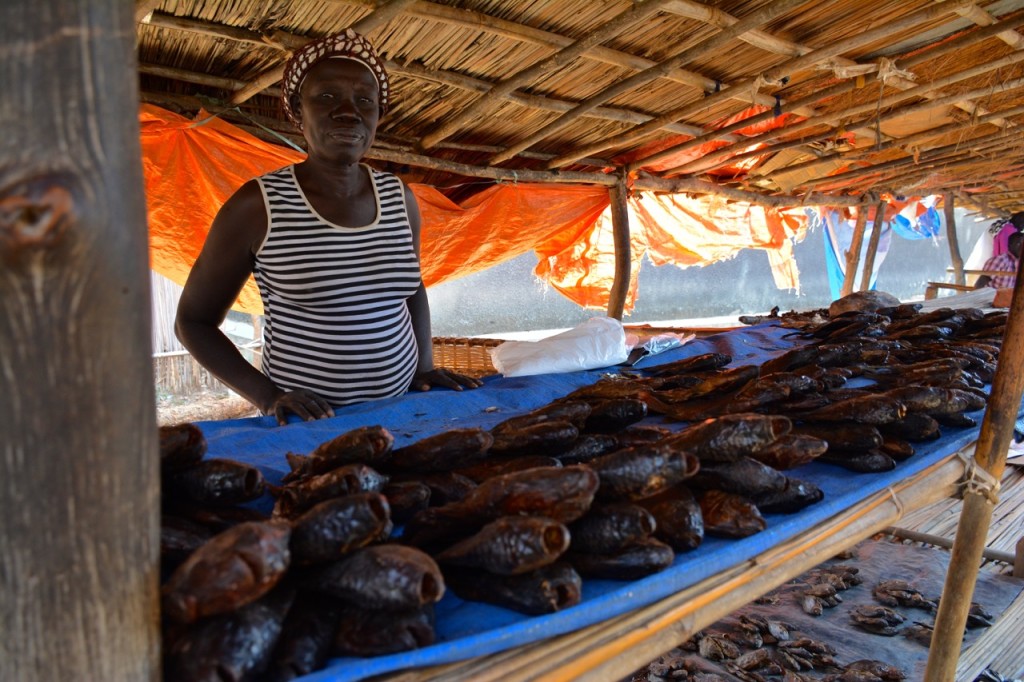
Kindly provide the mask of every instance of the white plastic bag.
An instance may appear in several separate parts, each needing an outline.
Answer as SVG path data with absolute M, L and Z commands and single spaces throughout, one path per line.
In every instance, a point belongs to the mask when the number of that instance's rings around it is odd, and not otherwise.
M 523 376 L 550 373 L 561 373 L 605 367 L 622 363 L 627 359 L 630 348 L 627 344 L 624 329 L 620 321 L 606 317 L 595 317 L 567 331 L 536 341 L 506 341 L 490 351 L 492 361 L 497 371 L 507 377 Z

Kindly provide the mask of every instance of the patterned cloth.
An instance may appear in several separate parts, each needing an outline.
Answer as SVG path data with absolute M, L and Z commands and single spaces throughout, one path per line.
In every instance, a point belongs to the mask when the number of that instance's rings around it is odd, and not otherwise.
M 389 108 L 389 79 L 381 59 L 371 44 L 362 36 L 348 28 L 343 33 L 325 37 L 308 43 L 293 53 L 286 65 L 282 80 L 282 105 L 288 118 L 301 130 L 302 124 L 300 119 L 293 110 L 291 104 L 291 97 L 299 92 L 301 85 L 309 71 L 322 60 L 332 58 L 341 58 L 353 60 L 366 66 L 373 74 L 378 84 L 380 108 L 382 116 Z
M 990 271 L 1007 271 L 1016 273 L 1018 266 L 1018 259 L 1014 257 L 1012 253 L 1007 252 L 1000 255 L 994 256 L 984 263 L 983 270 Z M 1005 275 L 991 276 L 987 286 L 995 288 L 1011 288 L 1015 285 L 1016 275 Z

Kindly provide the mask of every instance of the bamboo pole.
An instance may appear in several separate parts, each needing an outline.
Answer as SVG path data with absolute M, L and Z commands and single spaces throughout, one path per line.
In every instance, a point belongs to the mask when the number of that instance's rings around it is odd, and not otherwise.
M 624 174 L 619 176 L 618 182 L 610 188 L 610 205 L 613 230 L 615 264 L 614 277 L 607 312 L 607 316 L 621 321 L 630 285 L 631 267 L 630 227 L 627 206 L 628 193 Z
M 1024 277 L 1019 276 L 1019 267 L 997 367 L 974 455 L 975 473 L 968 476 L 962 510 L 935 624 L 925 676 L 927 682 L 943 682 L 953 679 L 971 600 L 998 490 L 1024 387 L 1024 365 L 1020 361 L 1024 354 Z
M 951 191 L 944 194 L 944 213 L 945 217 L 948 247 L 950 251 L 951 263 L 954 270 L 954 283 L 961 285 L 965 285 L 966 281 L 963 264 L 963 260 L 960 252 L 956 228 L 954 195 Z
M 887 204 L 884 200 L 880 200 L 875 207 L 875 217 L 862 272 L 860 291 L 867 291 L 871 289 L 870 284 L 874 269 L 874 264 L 881 233 L 885 222 L 885 216 Z
M 764 24 L 801 4 L 803 0 L 773 0 L 771 3 L 755 11 L 727 29 L 694 46 L 689 48 L 659 64 L 618 82 L 577 106 L 574 110 L 540 129 L 523 140 L 511 146 L 507 151 L 492 158 L 489 162 L 495 165 L 507 160 L 552 134 L 564 128 L 593 108 L 631 90 L 664 76 L 676 68 L 728 43 L 737 36 Z
M 852 237 L 850 246 L 846 253 L 846 263 L 843 282 L 841 288 L 840 296 L 844 297 L 852 293 L 859 262 L 867 216 L 867 203 L 858 206 L 858 213 Z
M 894 93 L 873 102 L 862 104 L 840 112 L 806 120 L 796 125 L 783 128 L 764 135 L 750 138 L 746 144 L 754 144 L 789 136 L 825 125 L 833 125 L 838 122 L 866 114 L 872 115 L 866 121 L 850 125 L 860 125 L 868 121 L 875 123 L 908 114 L 1017 88 L 1024 84 L 1024 79 L 1020 78 L 965 92 L 939 98 L 891 112 L 882 118 L 876 115 L 878 111 L 908 99 L 923 97 L 940 88 L 980 76 L 985 73 L 1024 61 L 1024 50 L 990 62 L 964 70 L 905 91 Z M 745 156 L 733 154 L 728 148 L 707 155 L 693 162 L 668 170 L 665 174 L 703 172 L 718 168 Z M 770 147 L 760 153 L 769 153 Z
M 520 71 L 504 81 L 493 86 L 490 91 L 461 111 L 448 118 L 422 139 L 422 149 L 429 149 L 456 132 L 465 124 L 483 116 L 492 110 L 510 93 L 533 82 L 553 70 L 563 68 L 595 46 L 605 42 L 654 13 L 663 9 L 670 0 L 642 0 L 573 43 L 545 59 Z
M 352 29 L 359 33 L 364 34 L 389 21 L 400 14 L 409 6 L 413 4 L 418 0 L 384 0 L 372 13 L 352 25 Z M 231 99 L 232 103 L 237 104 L 243 103 L 268 87 L 280 81 L 283 76 L 285 66 L 283 63 L 269 69 L 258 76 L 245 87 L 235 92 Z
M 981 28 L 898 61 L 895 66 L 901 70 L 907 70 L 919 64 L 966 48 L 991 37 L 1015 29 L 1024 24 L 1024 14 L 1019 14 L 989 27 Z M 774 111 L 767 111 L 729 126 L 705 132 L 691 140 L 634 161 L 625 168 L 628 172 L 675 155 L 745 127 L 769 120 L 775 117 Z M 797 109 L 857 89 L 857 83 L 853 78 L 843 82 L 817 91 L 811 95 L 797 100 L 783 103 L 783 109 L 787 112 L 796 113 Z M 620 146 L 635 140 L 629 132 L 608 139 L 609 146 Z M 686 115 L 683 109 L 664 115 L 666 121 L 677 121 Z M 998 125 L 1004 121 L 984 115 L 985 121 Z M 585 153 L 594 153 L 601 150 L 588 146 L 579 149 Z M 877 75 L 870 75 L 870 82 L 877 82 Z M 893 80 L 888 82 L 902 88 L 897 81 Z
M 135 682 L 160 679 L 159 580 L 159 463 L 151 335 L 151 299 L 136 79 L 134 3 L 116 0 L 6 0 L 0 4 L 0 128 L 0 318 L 0 524 L 0 634 L 0 681 L 93 680 Z
M 814 50 L 809 50 L 767 71 L 760 76 L 761 82 L 771 82 L 834 58 L 840 54 L 903 31 L 908 28 L 954 11 L 950 6 L 960 4 L 960 0 L 946 3 L 938 3 L 888 24 Z M 712 108 L 722 100 L 732 97 L 730 91 L 749 89 L 758 82 L 758 78 L 747 78 L 715 93 L 709 93 L 703 99 L 662 115 L 637 129 L 604 141 L 590 144 L 559 157 L 548 167 L 558 167 L 566 165 L 582 156 L 615 146 L 634 143 L 640 139 L 656 132 L 663 125 Z M 787 106 L 787 110 L 796 113 L 795 109 L 822 98 L 813 96 Z M 662 152 L 645 158 L 642 162 L 648 164 L 666 157 L 666 153 Z M 767 120 L 767 113 L 746 119 L 742 127 L 752 125 L 755 119 Z M 701 142 L 690 141 L 684 144 L 702 144 L 707 138 L 703 134 L 699 136 Z M 630 165 L 630 171 L 640 167 L 640 160 Z M 673 147 L 671 154 L 679 153 L 684 149 Z M 841 60 L 852 65 L 857 63 L 850 60 Z

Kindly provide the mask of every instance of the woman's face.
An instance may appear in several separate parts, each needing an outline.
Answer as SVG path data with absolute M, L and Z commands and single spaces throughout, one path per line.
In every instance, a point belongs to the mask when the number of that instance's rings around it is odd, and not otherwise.
M 309 71 L 300 89 L 297 110 L 303 124 L 303 134 L 307 141 L 310 156 L 329 161 L 350 164 L 358 162 L 370 147 L 373 141 L 380 114 L 379 91 L 376 79 L 367 67 L 353 60 L 333 58 L 321 61 Z

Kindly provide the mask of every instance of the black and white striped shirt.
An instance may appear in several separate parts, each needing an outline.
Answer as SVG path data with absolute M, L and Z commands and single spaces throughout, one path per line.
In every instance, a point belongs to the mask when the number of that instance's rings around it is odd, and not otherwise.
M 268 213 L 268 234 L 256 255 L 254 273 L 265 311 L 262 370 L 281 390 L 310 389 L 335 406 L 399 395 L 407 390 L 417 365 L 417 346 L 406 301 L 419 287 L 422 277 L 414 249 L 402 182 L 395 176 L 368 168 L 378 207 L 376 220 L 363 227 L 345 227 L 330 223 L 315 211 L 296 181 L 293 165 L 258 178 Z

